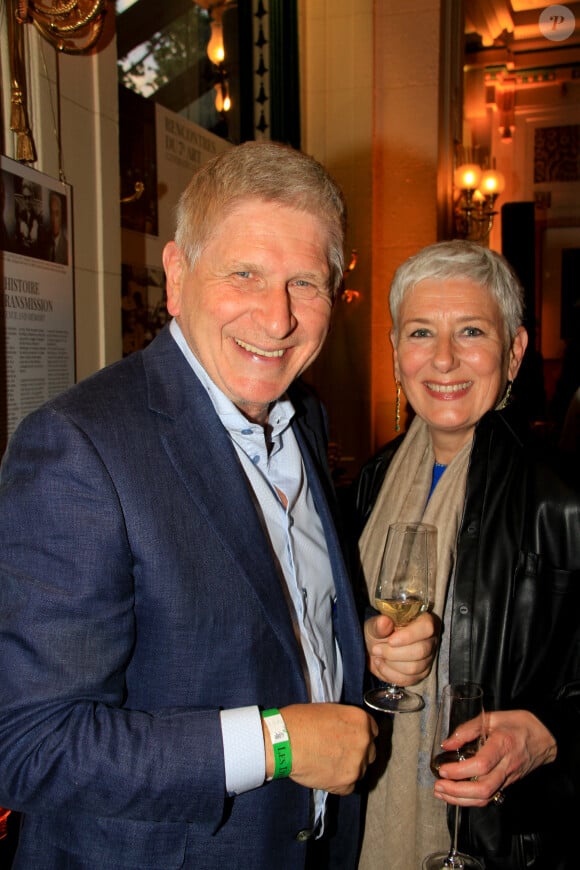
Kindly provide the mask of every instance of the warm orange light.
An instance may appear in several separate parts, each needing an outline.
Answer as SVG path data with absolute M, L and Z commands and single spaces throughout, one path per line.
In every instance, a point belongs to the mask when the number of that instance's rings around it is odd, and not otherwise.
M 491 169 L 484 172 L 479 183 L 479 188 L 484 195 L 499 195 L 505 190 L 505 178 L 503 174 L 497 170 Z
M 224 103 L 224 99 L 221 85 L 219 83 L 215 85 L 216 96 L 215 99 L 215 105 L 216 111 L 220 113 L 223 111 Z
M 231 100 L 229 93 L 227 81 L 218 82 L 214 87 L 216 92 L 215 103 L 215 108 L 218 113 L 227 112 L 231 109 Z
M 479 183 L 482 175 L 482 169 L 476 164 L 462 164 L 455 170 L 454 177 L 454 183 L 456 187 L 462 190 L 475 190 L 479 187 Z
M 225 52 L 223 38 L 223 30 L 221 25 L 221 21 L 212 20 L 210 24 L 211 30 L 211 36 L 207 48 L 207 53 L 208 57 L 212 63 L 219 65 L 224 62 L 225 56 Z
M 11 814 L 11 810 L 0 807 L 0 839 L 4 839 L 8 833 L 7 826 L 8 818 Z

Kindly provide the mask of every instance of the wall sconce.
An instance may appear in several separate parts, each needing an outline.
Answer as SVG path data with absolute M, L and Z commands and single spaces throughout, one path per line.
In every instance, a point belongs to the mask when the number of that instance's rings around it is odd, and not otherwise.
M 220 80 L 213 86 L 216 92 L 215 103 L 216 110 L 219 114 L 228 112 L 231 108 L 231 99 L 229 93 L 229 89 L 227 75 L 224 71 L 220 76 Z
M 217 82 L 213 85 L 216 92 L 215 105 L 216 111 L 221 114 L 229 111 L 231 107 L 231 98 L 229 92 L 228 75 L 225 65 L 225 50 L 223 36 L 222 15 L 224 3 L 209 6 L 211 35 L 207 47 L 207 56 L 216 69 Z
M 348 304 L 351 304 L 358 301 L 361 297 L 360 291 L 348 289 L 347 285 L 347 281 L 351 273 L 355 270 L 358 259 L 358 251 L 352 248 L 349 264 L 344 268 L 342 285 L 339 296 L 340 300 Z
M 497 198 L 503 191 L 505 187 L 505 179 L 502 173 L 494 168 L 483 170 L 480 165 L 474 162 L 459 164 L 454 173 L 454 186 L 458 192 L 455 210 L 455 236 L 478 242 L 486 242 L 493 225 L 494 219 L 497 213 L 495 206 Z

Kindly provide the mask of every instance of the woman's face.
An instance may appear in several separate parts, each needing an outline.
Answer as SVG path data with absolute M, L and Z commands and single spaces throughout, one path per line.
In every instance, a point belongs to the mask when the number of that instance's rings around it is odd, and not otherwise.
M 399 310 L 398 336 L 390 335 L 394 348 L 395 373 L 411 406 L 430 428 L 437 461 L 447 464 L 467 441 L 471 440 L 474 428 L 479 419 L 498 402 L 507 379 L 515 379 L 527 344 L 527 334 L 522 326 L 518 331 L 511 348 L 506 348 L 505 329 L 498 304 L 487 289 L 465 278 L 442 279 L 424 279 L 406 293 Z

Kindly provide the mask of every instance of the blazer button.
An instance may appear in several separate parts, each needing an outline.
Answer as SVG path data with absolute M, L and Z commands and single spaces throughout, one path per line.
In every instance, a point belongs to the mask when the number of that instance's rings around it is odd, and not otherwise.
M 302 829 L 296 834 L 295 839 L 298 842 L 306 842 L 311 839 L 314 834 L 314 829 Z

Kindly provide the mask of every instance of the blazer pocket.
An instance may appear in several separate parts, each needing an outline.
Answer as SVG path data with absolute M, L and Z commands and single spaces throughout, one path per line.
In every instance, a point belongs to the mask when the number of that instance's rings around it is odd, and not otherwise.
M 83 867 L 99 870 L 106 868 L 126 868 L 130 870 L 175 870 L 183 866 L 189 826 L 182 822 L 170 823 L 141 821 L 111 818 L 80 816 L 72 816 L 66 819 L 56 818 L 45 820 L 44 833 L 53 846 L 83 859 Z

